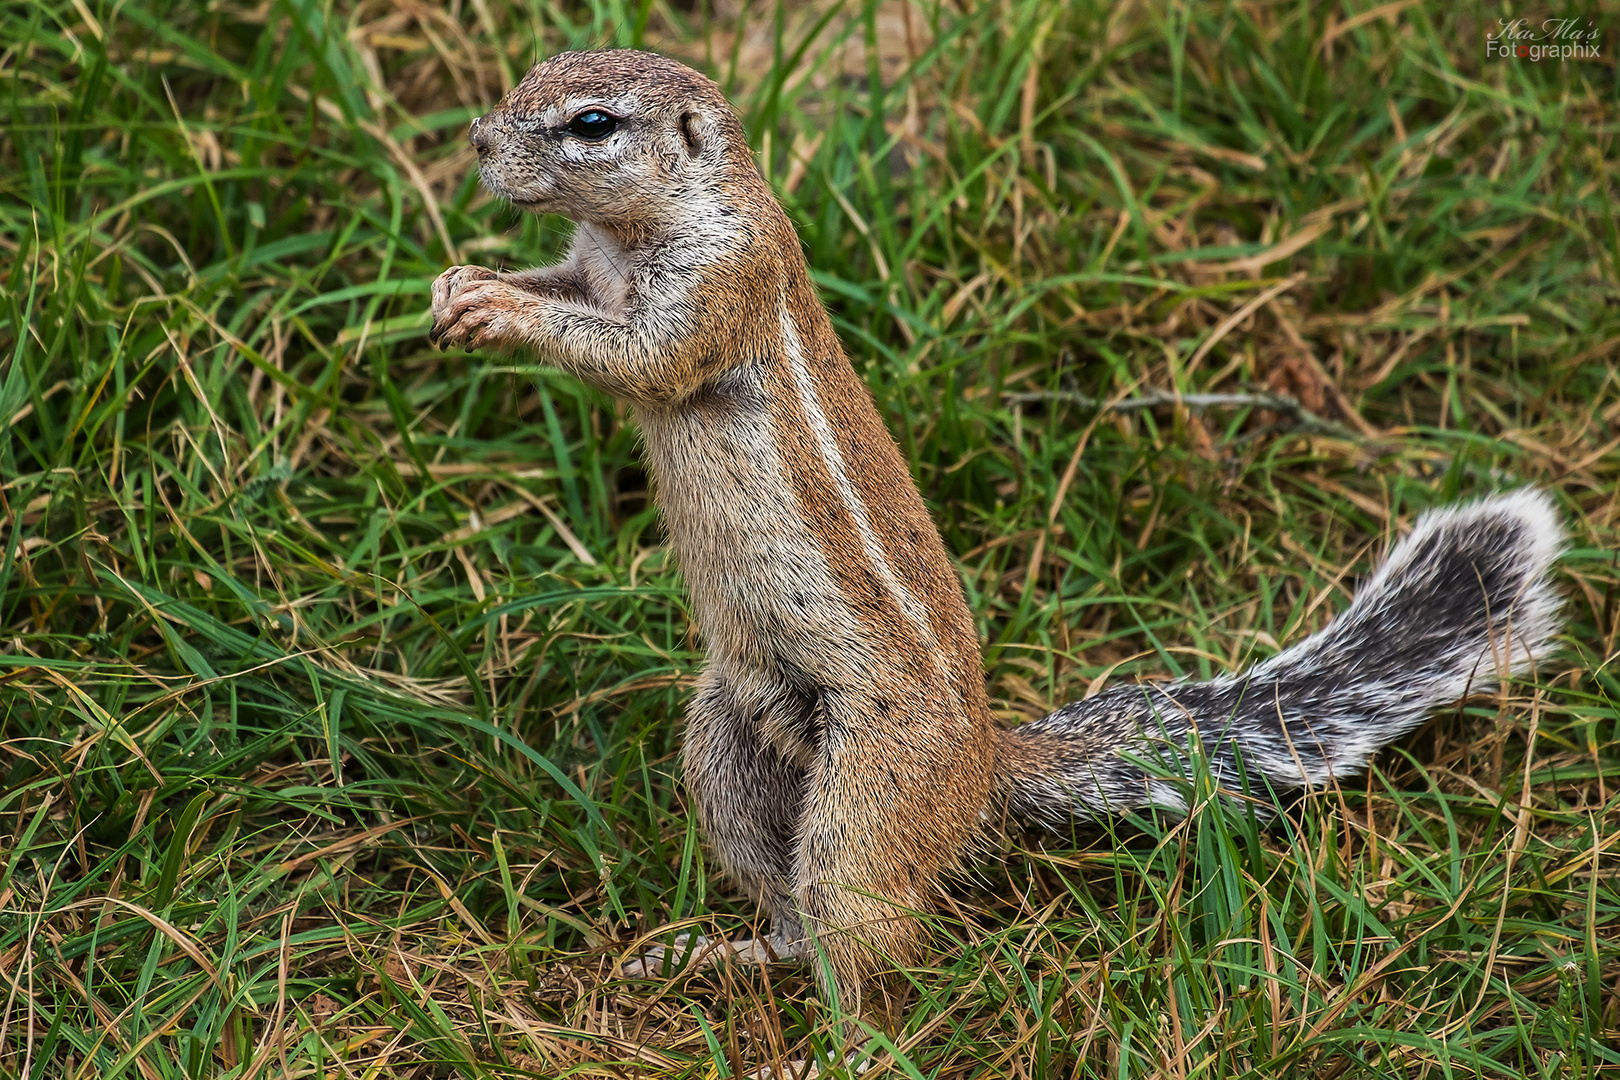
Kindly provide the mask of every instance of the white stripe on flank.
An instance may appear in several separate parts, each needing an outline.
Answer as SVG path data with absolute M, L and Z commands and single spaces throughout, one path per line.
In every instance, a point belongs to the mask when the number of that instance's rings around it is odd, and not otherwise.
M 872 528 L 863 502 L 848 477 L 844 461 L 829 423 L 819 404 L 803 352 L 801 340 L 789 312 L 784 307 L 781 312 L 781 325 L 784 345 L 801 405 L 820 448 L 822 457 L 855 524 L 864 550 L 877 575 L 884 583 L 904 613 L 914 625 L 926 644 L 937 647 L 925 609 L 898 578 Z

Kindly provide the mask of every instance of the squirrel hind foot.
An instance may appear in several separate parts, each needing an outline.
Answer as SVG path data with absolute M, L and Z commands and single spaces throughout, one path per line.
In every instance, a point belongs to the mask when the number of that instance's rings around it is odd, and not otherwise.
M 806 1058 L 775 1065 L 764 1065 L 754 1072 L 748 1074 L 746 1080 L 819 1080 L 823 1077 L 833 1075 L 822 1070 L 818 1062 Z M 842 1063 L 855 1075 L 862 1075 L 872 1068 L 873 1061 L 869 1056 L 856 1060 L 851 1056 Z
M 640 955 L 620 964 L 620 975 L 631 978 L 653 978 L 670 977 L 682 972 L 690 973 L 727 963 L 764 967 L 780 963 L 803 964 L 809 960 L 813 949 L 807 938 L 792 942 L 774 933 L 765 937 L 731 940 L 713 939 L 701 934 L 680 934 L 671 946 L 653 945 Z

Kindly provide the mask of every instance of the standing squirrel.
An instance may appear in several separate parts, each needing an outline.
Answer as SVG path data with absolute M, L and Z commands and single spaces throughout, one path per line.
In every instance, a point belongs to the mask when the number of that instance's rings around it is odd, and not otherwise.
M 709 659 L 687 711 L 683 772 L 709 843 L 724 870 L 772 916 L 771 937 L 724 947 L 743 958 L 824 956 L 817 977 L 857 1009 L 883 969 L 920 962 L 927 933 L 915 913 L 932 907 L 943 877 L 985 851 L 1008 817 L 1048 825 L 1154 806 L 1185 810 L 1182 785 L 1162 775 L 1184 769 L 1195 734 L 1217 780 L 1238 788 L 1241 767 L 1257 792 L 1316 786 L 1359 771 L 1376 750 L 1415 728 L 1434 708 L 1494 685 L 1544 654 L 1558 625 L 1558 599 L 1545 578 L 1562 540 L 1548 497 L 1529 489 L 1423 515 L 1331 626 L 1243 673 L 1200 683 L 1117 687 L 1009 731 L 992 718 L 975 628 L 953 564 L 897 448 L 846 356 L 813 286 L 796 232 L 757 167 L 738 118 L 715 83 L 675 61 L 635 50 L 560 54 L 538 65 L 468 132 L 487 188 L 526 212 L 563 214 L 578 224 L 569 256 L 559 265 L 516 273 L 453 266 L 433 283 L 431 340 L 441 347 L 520 349 L 630 404 Z M 1141 759 L 1167 762 L 1156 776 Z

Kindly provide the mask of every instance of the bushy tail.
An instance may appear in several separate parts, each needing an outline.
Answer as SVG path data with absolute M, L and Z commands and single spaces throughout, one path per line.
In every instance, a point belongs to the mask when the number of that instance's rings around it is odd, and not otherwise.
M 1487 691 L 1546 653 L 1559 624 L 1559 601 L 1546 576 L 1562 545 L 1562 530 L 1548 497 L 1532 488 L 1424 514 L 1340 616 L 1322 631 L 1244 673 L 1206 682 L 1120 686 L 1007 732 L 1004 740 L 1004 795 L 1014 815 L 1048 823 L 1107 816 L 1151 805 L 1184 811 L 1183 785 L 1161 776 L 1185 772 L 1190 737 L 1196 732 L 1216 782 L 1233 791 L 1239 787 L 1238 758 L 1256 794 L 1322 784 L 1361 769 L 1378 749 L 1416 728 L 1432 710 L 1473 692 Z M 1157 771 L 1143 761 L 1164 763 Z

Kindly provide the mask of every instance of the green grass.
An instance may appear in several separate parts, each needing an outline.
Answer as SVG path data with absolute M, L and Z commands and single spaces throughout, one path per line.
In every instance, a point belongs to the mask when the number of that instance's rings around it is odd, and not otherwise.
M 698 63 L 726 84 L 797 223 L 826 301 L 962 567 L 998 709 L 1027 719 L 1106 681 L 1215 673 L 1239 667 L 1325 623 L 1385 541 L 1426 506 L 1530 481 L 1555 491 L 1572 536 L 1560 574 L 1569 620 L 1558 659 L 1502 695 L 1444 712 L 1352 786 L 1303 799 L 1269 827 L 1212 804 L 1185 820 L 1134 820 L 1021 849 L 954 887 L 892 1058 L 867 1077 L 1594 1077 L 1620 1074 L 1620 499 L 1620 181 L 1614 8 L 1571 6 L 1604 33 L 1602 61 L 1486 62 L 1484 35 L 1507 10 L 1472 4 L 1109 4 L 1096 0 L 788 6 L 473 4 L 36 0 L 0 14 L 0 1077 L 737 1076 L 769 1059 L 836 1052 L 832 1018 L 801 973 L 716 972 L 660 985 L 615 978 L 616 960 L 678 926 L 741 933 L 754 914 L 711 875 L 675 779 L 679 708 L 701 660 L 624 412 L 561 376 L 427 346 L 427 283 L 452 261 L 529 266 L 561 250 L 563 223 L 518 217 L 477 190 L 463 128 L 543 51 L 637 40 Z M 1078 398 L 1268 390 L 1287 393 L 1332 425 L 1306 429 L 1255 409 L 1095 411 Z

